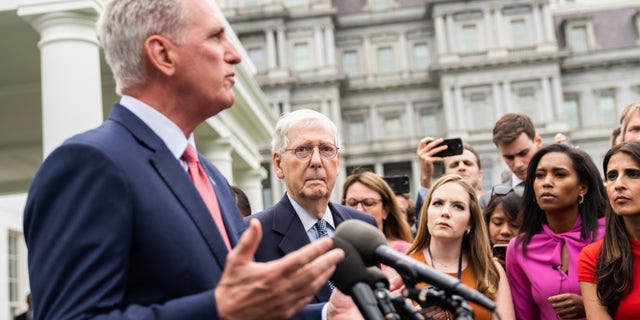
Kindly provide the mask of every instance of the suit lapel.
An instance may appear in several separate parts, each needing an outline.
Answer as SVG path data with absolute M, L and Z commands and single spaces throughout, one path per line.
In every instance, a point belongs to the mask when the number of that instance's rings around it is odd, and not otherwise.
M 221 268 L 224 268 L 228 251 L 205 204 L 194 185 L 182 167 L 160 138 L 141 120 L 124 107 L 115 104 L 110 118 L 120 123 L 130 131 L 143 146 L 151 150 L 152 154 L 149 159 L 150 163 L 161 177 L 167 186 L 182 205 L 195 224 Z
M 282 199 L 278 202 L 274 208 L 274 218 L 272 226 L 272 229 L 275 233 L 283 235 L 278 247 L 282 250 L 284 255 L 288 254 L 310 243 L 308 236 L 305 229 L 297 215 L 286 194 Z
M 285 255 L 297 250 L 310 243 L 308 235 L 289 200 L 286 194 L 274 208 L 274 217 L 272 229 L 275 233 L 284 235 L 278 246 Z M 331 290 L 327 283 L 314 295 L 317 302 L 324 301 L 328 301 L 331 294 Z M 334 210 L 329 204 L 336 224 L 344 220 L 341 215 Z

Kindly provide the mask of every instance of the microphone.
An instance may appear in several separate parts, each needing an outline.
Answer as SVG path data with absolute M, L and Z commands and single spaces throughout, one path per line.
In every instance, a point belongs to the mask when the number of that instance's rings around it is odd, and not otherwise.
M 369 282 L 374 291 L 374 295 L 377 300 L 379 308 L 381 311 L 385 319 L 390 320 L 401 320 L 400 316 L 398 315 L 390 297 L 390 294 L 388 290 L 389 285 L 389 281 L 387 277 L 379 268 L 373 266 L 367 268 Z
M 367 270 L 358 253 L 351 244 L 341 239 L 333 238 L 333 248 L 341 248 L 345 253 L 345 258 L 337 264 L 334 272 L 330 279 L 333 284 L 342 292 L 352 297 L 359 310 L 365 319 L 378 320 L 384 320 L 384 319 L 379 309 L 377 300 L 373 293 L 369 284 L 370 279 Z
M 338 227 L 334 235 L 334 239 L 342 239 L 349 243 L 359 252 L 363 262 L 367 265 L 374 265 L 377 261 L 392 267 L 405 278 L 405 276 L 415 281 L 419 279 L 429 283 L 449 293 L 456 294 L 485 308 L 491 311 L 495 311 L 496 307 L 495 303 L 481 293 L 461 283 L 459 279 L 450 276 L 439 272 L 413 259 L 386 246 L 386 240 L 383 234 L 376 228 L 362 221 L 353 219 L 342 222 Z

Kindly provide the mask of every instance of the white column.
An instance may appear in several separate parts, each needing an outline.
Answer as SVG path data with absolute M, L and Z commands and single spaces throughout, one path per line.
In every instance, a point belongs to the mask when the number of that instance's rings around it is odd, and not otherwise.
M 282 27 L 277 29 L 277 44 L 278 62 L 278 66 L 281 67 L 288 67 L 288 64 L 286 63 L 285 40 L 285 35 L 284 28 Z
M 494 30 L 492 21 L 492 15 L 490 10 L 489 9 L 485 9 L 484 11 L 483 9 L 483 19 L 485 28 L 486 38 L 486 49 L 489 50 L 495 48 Z
M 271 202 L 273 203 L 277 203 L 283 196 L 286 189 L 282 180 L 280 180 L 274 171 L 273 167 L 273 163 L 271 163 L 271 165 L 269 169 L 270 170 L 271 184 Z
M 541 77 L 541 85 L 543 98 L 542 102 L 544 106 L 543 107 L 544 113 L 541 118 L 544 123 L 555 121 L 553 108 L 554 108 L 553 104 L 553 100 L 551 96 L 550 82 L 548 76 Z
M 513 112 L 512 104 L 511 89 L 509 81 L 504 81 L 503 84 L 503 89 L 504 109 L 505 113 L 508 113 Z
M 492 119 L 499 119 L 505 112 L 503 108 L 502 102 L 499 83 L 496 81 L 492 83 L 492 92 L 495 109 L 494 110 L 494 118 Z
M 275 43 L 274 30 L 268 29 L 266 30 L 265 31 L 267 48 L 268 68 L 268 69 L 272 69 L 276 67 L 277 65 L 277 55 Z
M 554 30 L 553 26 L 552 17 L 548 7 L 548 5 L 542 5 L 542 9 L 543 33 L 544 42 L 549 43 L 554 43 Z
M 370 123 L 370 127 L 366 129 L 371 133 L 372 139 L 374 141 L 378 141 L 381 132 L 380 128 L 382 128 L 382 124 L 379 120 L 376 106 L 372 104 L 372 105 L 369 106 L 369 112 L 371 121 Z
M 445 25 L 443 20 L 443 16 L 439 15 L 435 17 L 435 30 L 436 34 L 437 52 L 439 56 L 444 54 L 448 52 L 448 50 L 445 35 L 446 30 L 445 29 Z
M 414 111 L 412 101 L 408 100 L 405 103 L 404 122 L 406 123 L 405 132 L 407 138 L 412 138 L 416 136 L 416 130 L 417 132 L 415 125 L 416 121 L 414 120 L 417 116 Z
M 315 65 L 316 67 L 320 67 L 324 66 L 325 62 L 324 53 L 325 55 L 324 42 L 321 26 L 320 28 L 319 26 L 314 28 L 314 41 L 316 49 L 315 52 L 315 57 L 316 57 L 315 61 Z
M 384 166 L 382 162 L 376 161 L 374 164 L 374 172 L 380 175 L 384 175 Z
M 456 118 L 455 107 L 452 94 L 451 89 L 449 85 L 443 85 L 441 91 L 442 98 L 443 104 L 443 109 L 445 117 L 446 129 L 445 131 L 447 131 L 455 129 Z
M 539 45 L 543 40 L 543 33 L 544 33 L 542 24 L 541 19 L 540 9 L 540 5 L 536 3 L 535 2 L 532 6 L 533 16 L 533 22 L 534 32 L 535 38 L 534 38 L 536 46 L 537 45 Z
M 364 60 L 361 64 L 364 68 L 364 73 L 366 76 L 367 80 L 372 80 L 373 74 L 372 70 L 373 66 L 372 65 L 374 61 L 373 56 L 373 49 L 370 42 L 368 35 L 363 35 L 363 56 Z
M 556 115 L 555 113 L 556 120 L 565 120 L 564 107 L 564 97 L 561 84 L 560 75 L 555 75 L 551 77 L 552 100 L 554 104 L 554 110 L 556 110 Z
M 455 108 L 456 114 L 456 119 L 455 117 L 456 125 L 456 129 L 464 130 L 468 129 L 468 126 L 464 115 L 463 104 L 462 91 L 460 86 L 455 86 L 454 89 Z
M 205 142 L 198 146 L 201 153 L 202 153 L 210 160 L 214 163 L 216 167 L 229 182 L 233 182 L 233 159 L 231 155 L 233 148 L 229 138 L 221 137 L 214 140 Z
M 504 31 L 503 33 L 504 23 L 502 13 L 500 8 L 497 8 L 494 12 L 495 23 L 496 33 L 496 42 L 498 47 L 500 48 L 504 48 L 505 46 Z
M 404 31 L 400 31 L 399 35 L 398 50 L 398 58 L 400 70 L 403 76 L 408 76 L 408 66 L 407 62 L 408 58 L 407 51 L 407 42 L 406 35 Z
M 335 61 L 335 51 L 334 32 L 333 27 L 329 26 L 324 28 L 324 39 L 326 62 L 327 65 L 331 66 L 335 66 L 336 62 Z
M 457 39 L 456 34 L 454 29 L 453 18 L 451 15 L 446 15 L 445 18 L 446 29 L 447 33 L 448 47 L 448 52 L 453 54 L 457 54 L 457 48 L 456 41 Z
M 18 9 L 18 15 L 30 21 L 32 25 L 40 34 L 40 40 L 38 46 L 40 50 L 41 65 L 43 147 L 43 157 L 47 155 L 65 140 L 73 135 L 98 126 L 103 120 L 100 62 L 99 49 L 95 28 L 97 14 L 92 14 L 72 12 L 55 12 L 31 15 L 30 8 L 23 10 Z
M 264 205 L 262 197 L 262 180 L 268 175 L 264 171 L 262 167 L 248 170 L 243 170 L 237 174 L 237 182 L 234 183 L 245 192 L 250 203 L 252 213 L 260 212 L 260 211 L 264 210 Z
M 600 119 L 598 119 L 600 113 L 597 107 L 596 98 L 593 91 L 589 86 L 585 86 L 579 99 L 579 108 L 584 127 L 592 126 L 598 124 Z

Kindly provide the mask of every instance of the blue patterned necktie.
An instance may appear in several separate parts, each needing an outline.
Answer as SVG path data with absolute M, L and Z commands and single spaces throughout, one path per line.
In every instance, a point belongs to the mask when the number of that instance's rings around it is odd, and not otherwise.
M 323 238 L 325 237 L 329 237 L 328 232 L 326 226 L 326 221 L 323 219 L 319 219 L 314 225 L 315 230 L 317 239 Z M 330 281 L 327 282 L 329 286 L 332 291 L 335 289 L 335 285 Z
M 329 237 L 328 232 L 326 226 L 326 221 L 323 219 L 321 219 L 317 221 L 314 226 L 315 228 L 317 240 L 318 239 L 326 237 Z

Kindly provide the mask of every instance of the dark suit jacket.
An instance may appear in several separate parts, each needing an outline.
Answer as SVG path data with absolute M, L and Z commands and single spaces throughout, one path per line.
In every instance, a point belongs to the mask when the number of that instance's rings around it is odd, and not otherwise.
M 109 119 L 98 128 L 71 138 L 47 157 L 32 182 L 25 210 L 24 233 L 28 249 L 29 275 L 36 319 L 86 319 L 90 318 L 129 319 L 218 319 L 214 290 L 221 276 L 228 251 L 204 202 L 184 169 L 159 137 L 137 117 L 117 103 Z M 236 244 L 244 224 L 238 211 L 228 182 L 208 160 L 200 156 L 200 160 L 213 183 L 231 245 Z
M 310 243 L 308 236 L 286 193 L 281 200 L 272 207 L 261 212 L 247 217 L 245 221 L 249 219 L 255 218 L 259 220 L 262 226 L 263 236 L 255 257 L 256 261 L 264 262 L 278 259 Z M 345 220 L 350 219 L 358 219 L 377 226 L 375 219 L 371 216 L 354 209 L 339 204 L 329 203 L 329 207 L 333 217 L 336 227 Z M 326 284 L 316 294 L 311 303 L 327 302 L 331 293 L 330 287 Z

